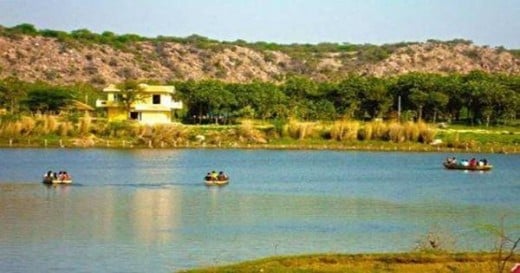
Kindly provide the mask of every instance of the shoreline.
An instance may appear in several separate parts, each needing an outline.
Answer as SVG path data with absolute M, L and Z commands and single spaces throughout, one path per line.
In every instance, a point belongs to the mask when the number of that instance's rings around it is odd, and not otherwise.
M 483 147 L 463 149 L 459 148 L 434 146 L 423 145 L 421 148 L 416 145 L 329 145 L 325 144 L 319 145 L 295 145 L 285 144 L 281 145 L 259 144 L 233 145 L 195 144 L 194 145 L 158 146 L 127 144 L 118 144 L 115 141 L 108 144 L 92 145 L 87 146 L 79 145 L 57 145 L 49 144 L 45 145 L 39 144 L 0 144 L 0 149 L 118 149 L 125 150 L 140 149 L 163 150 L 203 149 L 250 150 L 285 150 L 290 151 L 305 150 L 328 151 L 372 152 L 401 152 L 422 153 L 477 154 L 510 154 L 515 155 L 520 154 L 520 147 L 513 146 L 499 147 Z
M 86 141 L 75 139 L 28 139 L 23 141 L 17 140 L 0 140 L 0 148 L 4 149 L 13 148 L 29 148 L 44 149 L 49 148 L 53 149 L 57 148 L 70 149 L 161 149 L 165 150 L 188 149 L 228 149 L 261 150 L 320 150 L 343 151 L 378 152 L 428 152 L 451 153 L 462 153 L 466 154 L 473 153 L 506 154 L 520 154 L 520 145 L 481 145 L 477 147 L 449 147 L 442 145 L 433 145 L 417 143 L 367 142 L 357 141 L 359 142 L 344 143 L 325 141 L 310 143 L 299 143 L 296 140 L 291 143 L 241 144 L 235 142 L 229 143 L 217 143 L 217 144 L 202 142 L 167 143 L 163 142 L 157 143 L 134 143 L 136 141 L 115 139 L 99 139 L 95 141 Z

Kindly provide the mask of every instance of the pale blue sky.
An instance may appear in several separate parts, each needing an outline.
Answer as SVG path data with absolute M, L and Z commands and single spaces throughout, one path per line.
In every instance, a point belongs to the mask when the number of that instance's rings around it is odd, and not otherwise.
M 313 0 L 134 0 L 0 0 L 0 24 L 9 27 L 23 23 L 29 23 L 40 29 L 50 29 L 68 31 L 85 28 L 97 33 L 111 31 L 119 34 L 132 33 L 147 37 L 166 36 L 183 37 L 196 34 L 223 41 L 245 40 L 249 42 L 263 41 L 287 44 L 294 43 L 345 42 L 357 44 L 381 44 L 407 41 L 422 42 L 428 39 L 449 40 L 459 38 L 470 40 L 479 45 L 502 46 L 512 49 L 520 49 L 520 0 Z

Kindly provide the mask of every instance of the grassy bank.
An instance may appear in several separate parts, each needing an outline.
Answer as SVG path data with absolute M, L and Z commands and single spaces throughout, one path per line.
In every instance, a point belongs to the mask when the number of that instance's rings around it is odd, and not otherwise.
M 0 147 L 99 148 L 189 148 L 262 149 L 298 149 L 384 151 L 412 151 L 458 153 L 462 152 L 481 153 L 520 153 L 520 130 L 514 127 L 498 127 L 492 128 L 453 126 L 446 128 L 439 128 L 431 124 L 407 122 L 402 123 L 374 121 L 370 122 L 348 121 L 322 122 L 301 122 L 292 120 L 283 122 L 266 122 L 246 120 L 236 125 L 195 125 L 169 124 L 149 126 L 129 122 L 111 123 L 98 120 L 94 121 L 87 117 L 80 118 L 75 122 L 49 116 L 33 117 L 26 117 L 16 120 L 0 122 Z
M 459 253 L 455 254 L 433 253 L 400 253 L 398 254 L 361 254 L 357 255 L 329 254 L 308 255 L 284 257 L 275 257 L 246 262 L 230 265 L 197 269 L 182 271 L 184 273 L 219 273 L 238 272 L 249 273 L 253 272 L 272 273 L 303 273 L 307 272 L 340 273 L 395 272 L 404 273 L 422 273 L 426 272 L 445 273 L 451 273 L 455 272 L 464 273 L 489 273 L 500 272 L 499 265 L 496 258 L 496 254 L 488 253 Z M 510 262 L 506 264 L 504 272 L 510 272 L 509 269 L 513 267 L 514 261 L 519 262 L 518 256 Z

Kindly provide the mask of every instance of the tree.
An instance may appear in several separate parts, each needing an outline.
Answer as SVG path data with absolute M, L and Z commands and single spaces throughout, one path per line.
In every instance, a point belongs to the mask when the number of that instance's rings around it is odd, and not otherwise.
M 6 107 L 9 111 L 12 114 L 19 110 L 19 102 L 22 98 L 26 96 L 27 92 L 28 86 L 25 82 L 20 81 L 18 78 L 12 76 L 8 77 L 2 81 L 0 81 L 0 103 Z
M 337 113 L 344 116 L 349 118 L 353 118 L 360 108 L 361 103 L 358 94 L 363 90 L 367 90 L 366 83 L 362 77 L 356 76 L 351 76 L 346 79 L 340 82 L 332 97 Z
M 425 104 L 427 103 L 428 99 L 428 94 L 425 92 L 417 88 L 412 88 L 409 97 L 410 102 L 417 107 L 418 113 L 418 121 L 422 120 L 422 111 Z
M 427 103 L 433 112 L 432 117 L 432 121 L 435 123 L 437 119 L 437 116 L 441 109 L 444 109 L 447 104 L 449 100 L 449 97 L 441 92 L 435 91 L 428 94 L 428 99 Z
M 146 96 L 144 93 L 142 88 L 137 81 L 131 80 L 127 80 L 117 85 L 116 84 L 116 88 L 120 90 L 120 96 L 118 96 L 118 100 L 122 103 L 125 110 L 128 115 L 130 115 L 132 105 L 136 102 L 142 101 Z
M 23 102 L 28 108 L 31 112 L 55 113 L 68 104 L 72 98 L 72 94 L 66 90 L 53 87 L 49 87 L 45 88 L 40 87 L 29 91 L 26 98 Z
M 225 115 L 230 112 L 231 108 L 236 102 L 233 94 L 227 90 L 222 82 L 213 80 L 206 80 L 198 83 L 191 82 L 184 87 L 185 97 L 190 108 L 189 110 L 189 114 L 196 117 L 199 123 L 202 123 L 203 119 L 208 119 L 213 117 L 217 123 L 219 115 Z
M 365 78 L 366 82 L 367 83 L 363 86 L 367 89 L 360 90 L 359 96 L 361 100 L 361 112 L 369 114 L 371 118 L 382 117 L 383 114 L 387 112 L 390 107 L 392 103 L 392 98 L 389 94 L 385 81 L 374 77 Z

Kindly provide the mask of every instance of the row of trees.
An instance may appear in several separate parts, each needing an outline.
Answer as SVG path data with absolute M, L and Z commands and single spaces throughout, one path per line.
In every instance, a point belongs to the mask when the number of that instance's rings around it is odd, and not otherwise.
M 332 120 L 346 118 L 362 120 L 366 119 L 383 118 L 420 119 L 433 122 L 441 121 L 467 121 L 472 124 L 481 123 L 489 124 L 516 120 L 520 111 L 520 76 L 494 75 L 478 72 L 473 72 L 466 75 L 455 74 L 446 76 L 435 74 L 413 73 L 390 78 L 352 75 L 339 82 L 316 82 L 304 77 L 290 77 L 282 84 L 255 82 L 247 84 L 226 83 L 210 80 L 197 82 L 193 81 L 179 82 L 174 83 L 184 102 L 189 106 L 187 118 L 197 117 L 196 122 L 202 122 L 201 117 L 229 116 L 265 119 L 284 119 L 292 117 L 302 120 Z
M 177 115 L 186 122 L 197 123 L 227 122 L 234 118 L 244 117 L 266 120 L 296 118 L 300 120 L 325 120 L 350 119 L 365 120 L 379 118 L 408 120 L 413 119 L 435 122 L 440 121 L 466 121 L 472 124 L 483 123 L 489 125 L 517 120 L 520 109 L 520 76 L 486 74 L 482 72 L 473 72 L 466 75 L 445 75 L 418 73 L 412 73 L 389 78 L 352 75 L 338 82 L 317 82 L 301 76 L 290 77 L 280 84 L 267 82 L 237 83 L 226 83 L 214 80 L 173 82 L 168 83 L 176 86 L 178 99 L 182 100 L 187 108 Z M 11 113 L 17 113 L 25 111 L 38 112 L 56 112 L 73 99 L 84 101 L 92 105 L 96 98 L 102 97 L 101 91 L 88 85 L 80 84 L 69 86 L 53 86 L 42 82 L 26 83 L 11 77 L 0 81 L 0 107 Z M 118 85 L 123 90 L 135 90 L 136 82 L 125 82 Z
M 57 113 L 65 107 L 71 104 L 72 100 L 82 100 L 92 105 L 96 98 L 102 95 L 100 91 L 94 87 L 88 84 L 77 84 L 69 86 L 55 86 L 41 81 L 32 83 L 22 81 L 15 77 L 9 77 L 4 79 L 0 80 L 0 108 L 5 109 L 10 115 L 16 115 L 24 112 Z

